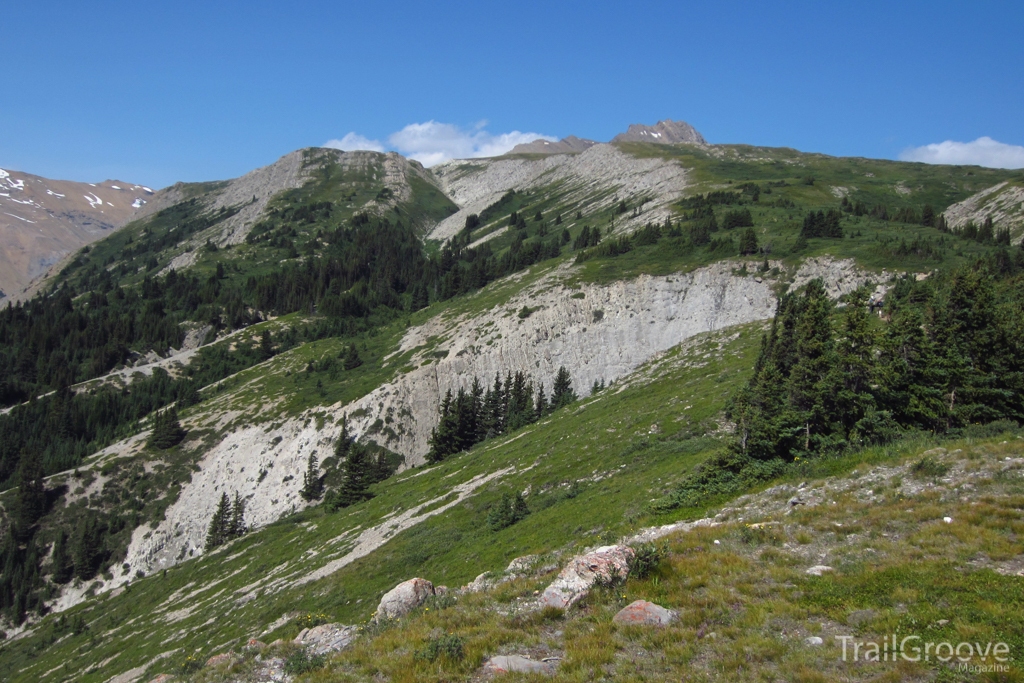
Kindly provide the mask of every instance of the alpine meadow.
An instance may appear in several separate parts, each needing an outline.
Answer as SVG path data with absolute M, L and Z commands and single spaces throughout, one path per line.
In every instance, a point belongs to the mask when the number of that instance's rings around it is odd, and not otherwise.
M 455 681 L 1020 681 L 1024 673 L 1024 170 L 830 156 L 777 147 L 709 143 L 689 123 L 667 120 L 633 125 L 610 141 L 535 139 L 501 154 L 424 164 L 400 153 L 307 147 L 233 180 L 148 187 L 105 183 L 87 204 L 133 200 L 115 220 L 53 207 L 52 220 L 109 221 L 0 297 L 0 678 L 14 682 Z M 4 197 L 57 196 L 44 177 L 0 171 Z

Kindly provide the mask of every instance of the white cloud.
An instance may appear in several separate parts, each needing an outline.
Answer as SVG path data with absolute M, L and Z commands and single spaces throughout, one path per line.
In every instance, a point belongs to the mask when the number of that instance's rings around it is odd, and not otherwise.
M 985 167 L 1013 169 L 1024 168 L 1024 147 L 1002 143 L 984 135 L 973 142 L 965 143 L 947 140 L 942 142 L 904 150 L 899 158 L 905 161 L 915 161 L 933 164 L 976 165 Z
M 496 156 L 506 153 L 518 144 L 540 139 L 555 141 L 555 137 L 534 133 L 515 131 L 499 134 L 492 134 L 483 129 L 487 122 L 482 122 L 469 131 L 452 124 L 429 121 L 425 123 L 413 123 L 389 136 L 388 141 L 391 146 L 404 155 L 430 166 L 455 158 L 474 158 Z
M 323 147 L 339 149 L 344 151 L 367 150 L 365 151 L 384 152 L 385 148 L 379 141 L 369 139 L 354 132 L 350 132 L 342 138 L 330 140 L 323 145 Z
M 487 121 L 481 121 L 468 130 L 455 125 L 430 120 L 424 123 L 413 123 L 388 136 L 387 144 L 350 132 L 342 138 L 329 141 L 322 146 L 348 151 L 365 150 L 380 152 L 392 149 L 429 167 L 456 158 L 473 158 L 498 156 L 507 152 L 517 145 L 539 139 L 557 141 L 555 137 L 536 133 L 513 131 L 494 135 L 486 130 Z

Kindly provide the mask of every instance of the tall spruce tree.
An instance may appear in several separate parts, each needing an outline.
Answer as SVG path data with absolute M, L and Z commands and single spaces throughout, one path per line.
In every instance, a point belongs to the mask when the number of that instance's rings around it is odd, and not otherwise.
M 560 366 L 555 378 L 552 391 L 551 405 L 552 409 L 557 409 L 569 404 L 577 400 L 577 395 L 572 387 L 570 374 L 564 366 Z
M 231 526 L 231 502 L 226 491 L 224 491 L 209 524 L 205 544 L 205 550 L 209 551 L 227 542 L 230 538 Z
M 303 486 L 300 492 L 300 496 L 307 502 L 320 499 L 323 494 L 323 479 L 320 472 L 318 460 L 315 455 L 311 454 L 307 461 L 307 467 L 303 477 Z

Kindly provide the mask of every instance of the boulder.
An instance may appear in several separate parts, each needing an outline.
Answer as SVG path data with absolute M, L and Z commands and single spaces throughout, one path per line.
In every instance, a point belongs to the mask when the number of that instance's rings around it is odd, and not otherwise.
M 554 674 L 556 667 L 555 662 L 537 661 L 518 655 L 500 655 L 489 658 L 483 665 L 484 670 L 491 673 L 529 673 Z
M 305 646 L 311 654 L 319 655 L 342 650 L 353 642 L 358 632 L 356 627 L 333 623 L 320 625 L 304 630 L 294 641 L 296 645 Z
M 473 581 L 460 589 L 460 592 L 467 593 L 480 592 L 488 590 L 495 585 L 495 581 L 491 579 L 491 572 L 483 572 L 476 577 Z
M 818 636 L 810 636 L 804 639 L 804 643 L 808 646 L 814 647 L 823 645 L 823 639 Z
M 211 667 L 226 663 L 231 663 L 235 661 L 236 657 L 234 653 L 230 652 L 212 656 L 207 660 L 206 665 L 207 667 Z
M 399 584 L 383 596 L 377 609 L 375 616 L 375 620 L 388 619 L 395 619 L 405 615 L 424 603 L 430 596 L 435 594 L 434 588 L 431 582 L 421 578 L 414 578 Z
M 613 622 L 623 624 L 660 626 L 667 626 L 678 619 L 678 614 L 674 611 L 644 600 L 637 600 L 619 611 L 613 618 Z
M 573 558 L 545 590 L 541 598 L 541 604 L 564 609 L 571 606 L 586 596 L 592 586 L 599 581 L 612 581 L 616 577 L 623 579 L 627 576 L 630 564 L 634 556 L 634 551 L 629 546 L 605 546 L 584 555 Z
M 831 566 L 823 565 L 816 565 L 809 568 L 805 571 L 806 574 L 814 576 L 821 576 L 825 573 L 833 571 L 833 569 Z
M 521 575 L 529 573 L 537 562 L 537 555 L 525 555 L 527 556 L 517 557 L 511 561 L 505 571 L 506 575 Z

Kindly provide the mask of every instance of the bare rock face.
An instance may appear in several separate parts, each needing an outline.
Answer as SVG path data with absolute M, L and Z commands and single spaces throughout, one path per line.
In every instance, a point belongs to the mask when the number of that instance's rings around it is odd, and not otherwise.
M 986 219 L 991 218 L 996 228 L 1009 228 L 1014 241 L 1018 241 L 1024 229 L 1024 185 L 1004 181 L 981 191 L 962 201 L 948 207 L 944 213 L 949 228 L 961 228 L 971 221 L 980 227 Z
M 584 555 L 573 558 L 560 573 L 554 582 L 546 588 L 541 598 L 542 605 L 565 609 L 573 605 L 586 596 L 591 588 L 600 580 L 611 581 L 617 578 L 623 579 L 627 576 L 631 562 L 635 554 L 632 548 L 625 546 L 605 546 Z
M 348 647 L 355 639 L 358 634 L 357 627 L 332 623 L 319 625 L 302 631 L 294 641 L 296 645 L 305 646 L 311 654 L 317 655 L 340 651 Z
M 732 264 L 723 262 L 688 273 L 662 277 L 643 276 L 606 285 L 584 284 L 574 289 L 560 283 L 561 272 L 543 279 L 491 310 L 460 316 L 439 316 L 409 330 L 401 342 L 400 353 L 421 348 L 408 362 L 415 368 L 350 404 L 336 407 L 336 418 L 349 414 L 349 428 L 405 455 L 408 465 L 424 462 L 431 430 L 436 425 L 440 402 L 447 391 L 470 386 L 475 375 L 484 383 L 492 383 L 495 376 L 526 369 L 547 389 L 561 365 L 569 371 L 578 394 L 585 396 L 595 381 L 619 380 L 656 355 L 697 334 L 772 317 L 776 302 L 771 282 L 732 275 Z M 372 434 L 373 424 L 398 424 L 391 433 Z M 525 305 L 534 311 L 525 319 L 513 314 Z M 411 419 L 395 420 L 398 415 L 406 415 Z
M 437 224 L 428 237 L 435 240 L 449 239 L 462 229 L 469 214 L 478 214 L 497 201 L 509 190 L 522 191 L 543 190 L 557 184 L 562 192 L 560 202 L 569 205 L 576 203 L 586 208 L 587 214 L 598 212 L 618 203 L 617 197 L 642 196 L 649 198 L 643 212 L 635 217 L 624 216 L 616 224 L 616 232 L 629 232 L 649 222 L 661 222 L 671 214 L 671 204 L 678 200 L 688 184 L 687 170 L 675 161 L 655 158 L 637 158 L 609 144 L 596 144 L 577 154 L 548 154 L 538 159 L 508 156 L 485 159 L 454 160 L 432 167 L 429 171 L 443 191 L 461 210 Z
M 644 600 L 637 600 L 619 611 L 613 618 L 613 622 L 620 624 L 633 625 L 666 626 L 678 619 L 678 614 L 674 611 Z
M 706 144 L 706 140 L 694 127 L 683 121 L 675 121 L 668 119 L 657 122 L 653 127 L 642 124 L 631 124 L 625 133 L 621 133 L 615 136 L 611 142 L 646 142 L 660 144 L 670 144 L 687 143 Z
M 375 619 L 398 619 L 421 605 L 431 596 L 435 594 L 434 586 L 430 581 L 420 578 L 414 578 L 399 584 L 383 596 L 376 612 Z

